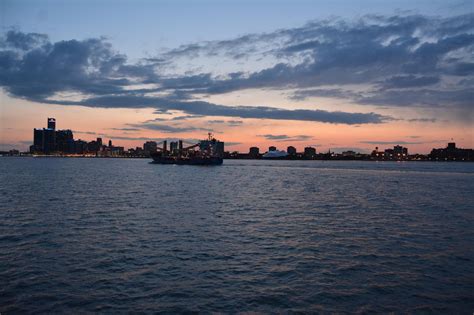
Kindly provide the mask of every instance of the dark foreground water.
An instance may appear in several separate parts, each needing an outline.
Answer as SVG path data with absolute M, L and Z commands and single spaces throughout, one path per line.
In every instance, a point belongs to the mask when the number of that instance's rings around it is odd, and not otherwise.
M 285 161 L 225 161 L 222 167 L 205 167 L 154 165 L 145 160 L 107 159 L 1 158 L 0 163 L 0 313 L 68 313 L 207 312 L 320 312 L 473 313 L 474 307 L 474 163 L 428 163 Z

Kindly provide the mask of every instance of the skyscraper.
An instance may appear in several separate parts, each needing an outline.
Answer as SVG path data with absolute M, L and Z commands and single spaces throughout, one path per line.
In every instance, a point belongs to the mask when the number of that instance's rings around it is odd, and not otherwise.
M 287 152 L 289 156 L 293 156 L 293 157 L 297 155 L 297 153 L 296 148 L 292 146 L 288 146 L 287 148 Z
M 55 118 L 48 118 L 47 121 L 47 128 L 50 129 L 55 130 L 56 126 L 56 122 Z

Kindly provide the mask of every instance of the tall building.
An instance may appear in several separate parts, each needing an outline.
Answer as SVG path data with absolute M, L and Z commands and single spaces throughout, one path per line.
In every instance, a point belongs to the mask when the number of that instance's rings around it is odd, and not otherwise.
M 33 153 L 42 152 L 43 150 L 43 130 L 41 129 L 36 129 L 36 128 L 32 131 L 34 131 L 33 141 L 33 145 L 30 148 L 30 152 Z
M 59 152 L 70 153 L 74 153 L 74 141 L 73 134 L 71 130 L 60 130 L 56 131 L 56 145 L 57 149 Z
M 259 149 L 258 147 L 251 147 L 249 150 L 249 157 L 254 158 L 258 158 L 260 154 Z
M 42 152 L 48 154 L 53 152 L 56 151 L 56 133 L 54 129 L 46 128 L 48 129 L 43 129 L 43 148 Z
M 100 138 L 95 139 L 97 140 L 90 141 L 87 145 L 87 152 L 91 153 L 95 153 L 99 152 L 102 148 L 102 139 Z
M 289 146 L 288 145 L 287 150 L 288 155 L 293 157 L 297 155 L 297 151 L 295 147 L 291 146 Z
M 74 152 L 77 154 L 84 154 L 87 150 L 87 142 L 79 139 L 79 140 L 74 141 Z
M 457 148 L 455 143 L 450 142 L 446 148 L 433 149 L 429 155 L 429 159 L 433 160 L 466 161 L 474 161 L 474 149 L 467 149 Z
M 408 154 L 408 149 L 399 145 L 395 145 L 393 149 L 393 152 L 395 156 L 407 156 Z
M 47 128 L 39 129 L 34 128 L 33 144 L 30 148 L 31 153 L 43 153 L 48 154 L 53 152 L 57 150 L 56 141 L 56 132 L 55 130 L 56 126 L 56 122 L 55 118 L 47 118 Z
M 149 153 L 158 151 L 157 150 L 157 143 L 154 141 L 146 141 L 143 146 L 143 150 Z
M 305 147 L 304 150 L 304 158 L 307 159 L 314 159 L 316 156 L 316 149 L 312 147 Z
M 56 128 L 56 119 L 54 118 L 48 118 L 47 121 L 47 128 L 50 129 L 55 130 Z

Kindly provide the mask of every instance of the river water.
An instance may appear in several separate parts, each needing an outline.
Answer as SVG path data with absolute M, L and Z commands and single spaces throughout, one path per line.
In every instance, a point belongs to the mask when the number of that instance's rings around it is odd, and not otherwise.
M 225 160 L 223 166 L 209 167 L 154 165 L 142 159 L 0 158 L 0 313 L 101 313 L 262 312 L 320 312 L 473 313 L 474 307 L 474 163 L 311 161 L 277 161 Z

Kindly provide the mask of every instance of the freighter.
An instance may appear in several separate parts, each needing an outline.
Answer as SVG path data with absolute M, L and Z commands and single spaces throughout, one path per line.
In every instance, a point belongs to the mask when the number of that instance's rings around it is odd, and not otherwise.
M 224 143 L 213 138 L 212 134 L 208 133 L 208 139 L 199 141 L 198 143 L 184 148 L 182 139 L 177 142 L 170 142 L 170 149 L 167 148 L 167 140 L 163 141 L 163 145 L 162 148 L 158 148 L 157 152 L 151 154 L 153 161 L 152 163 L 163 164 L 194 165 L 220 165 L 223 163 Z

